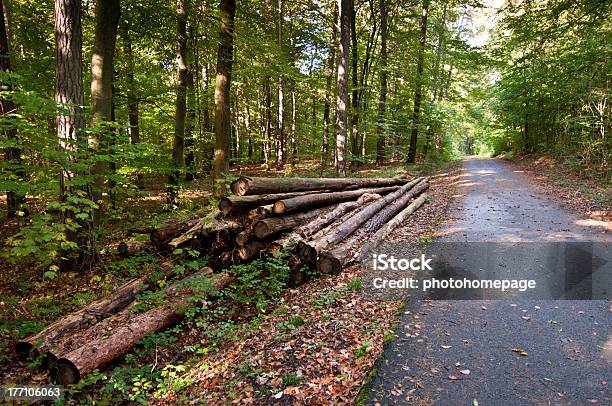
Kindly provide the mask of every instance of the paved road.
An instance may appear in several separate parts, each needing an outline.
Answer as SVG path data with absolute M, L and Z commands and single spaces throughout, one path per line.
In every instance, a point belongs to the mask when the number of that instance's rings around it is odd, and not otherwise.
M 442 291 L 409 297 L 397 332 L 398 338 L 387 346 L 370 389 L 369 403 L 393 404 L 475 405 L 525 405 L 607 405 L 612 403 L 609 380 L 612 374 L 612 346 L 610 294 L 610 235 L 566 210 L 551 198 L 540 194 L 533 183 L 507 163 L 492 159 L 467 159 L 460 182 L 466 195 L 463 208 L 451 214 L 453 219 L 441 229 L 439 242 L 434 245 L 432 256 L 446 256 L 437 262 L 432 274 L 420 276 L 487 278 L 532 278 L 538 282 L 538 288 L 530 292 Z M 599 300 L 567 300 L 593 297 Z M 458 261 L 462 266 L 443 266 Z

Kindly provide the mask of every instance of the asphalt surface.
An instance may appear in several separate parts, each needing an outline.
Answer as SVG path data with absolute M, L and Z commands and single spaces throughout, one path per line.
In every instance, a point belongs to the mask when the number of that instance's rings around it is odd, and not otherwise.
M 463 207 L 452 213 L 451 219 L 442 229 L 430 255 L 443 258 L 434 263 L 434 270 L 417 274 L 416 278 L 529 279 L 537 280 L 537 288 L 524 292 L 491 290 L 439 290 L 425 293 L 417 289 L 406 294 L 407 305 L 399 323 L 397 338 L 386 346 L 369 389 L 369 404 L 504 405 L 610 405 L 612 401 L 609 382 L 612 374 L 612 341 L 610 296 L 611 285 L 610 237 L 599 224 L 585 221 L 561 206 L 553 197 L 542 195 L 530 179 L 505 162 L 492 159 L 467 159 L 460 183 L 465 195 Z

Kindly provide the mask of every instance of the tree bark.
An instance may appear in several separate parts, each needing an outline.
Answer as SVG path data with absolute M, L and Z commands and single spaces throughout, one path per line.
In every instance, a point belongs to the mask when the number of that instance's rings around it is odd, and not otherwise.
M 96 0 L 95 9 L 95 20 L 94 43 L 91 66 L 91 85 L 92 125 L 97 132 L 90 137 L 90 147 L 99 154 L 108 155 L 111 142 L 109 138 L 114 134 L 111 129 L 102 125 L 111 119 L 113 88 L 113 64 L 120 13 L 120 7 L 119 0 Z M 93 169 L 95 176 L 95 188 L 93 192 L 94 201 L 98 201 L 101 197 L 103 192 L 107 165 L 105 160 L 97 160 Z
M 184 166 L 185 130 L 186 114 L 187 110 L 186 99 L 188 73 L 188 69 L 186 56 L 187 44 L 187 33 L 186 29 L 188 16 L 186 0 L 177 0 L 176 6 L 177 14 L 177 50 L 176 97 L 174 128 L 174 133 L 172 149 L 172 168 L 168 178 L 168 204 L 172 207 L 179 205 L 177 201 L 180 178 L 180 173 Z
M 135 300 L 136 295 L 149 289 L 153 283 L 149 274 L 140 278 L 132 279 L 114 291 L 111 295 L 93 302 L 77 311 L 64 316 L 38 333 L 18 342 L 15 347 L 15 351 L 22 360 L 37 354 L 43 354 L 49 350 L 53 343 L 80 330 L 84 330 L 104 319 L 124 309 Z M 172 275 L 173 265 L 170 261 L 161 264 L 158 270 L 165 277 Z
M 366 203 L 381 198 L 380 194 L 366 193 L 359 197 L 356 201 L 350 201 L 339 204 L 334 210 L 321 216 L 307 224 L 303 225 L 296 230 L 303 238 L 308 238 L 314 235 L 325 227 L 331 224 L 346 214 L 360 207 Z
M 286 216 L 263 219 L 257 222 L 254 227 L 254 233 L 257 238 L 262 239 L 276 233 L 294 228 L 333 209 L 334 206 L 329 206 L 303 213 L 299 213 Z
M 343 176 L 346 174 L 346 145 L 348 121 L 348 105 L 347 66 L 350 37 L 350 25 L 352 5 L 351 4 L 352 0 L 338 0 L 340 12 L 340 29 L 339 56 L 337 66 L 338 75 L 337 80 L 338 93 L 336 107 L 336 172 Z
M 423 69 L 427 27 L 428 11 L 430 0 L 423 0 L 421 21 L 420 26 L 419 47 L 417 61 L 417 81 L 415 87 L 415 92 L 414 107 L 411 126 L 411 133 L 409 150 L 407 158 L 407 163 L 414 163 L 416 159 L 416 155 L 418 136 L 418 130 L 420 119 L 420 109 L 422 94 Z
M 406 182 L 406 178 L 402 176 L 398 176 L 391 178 L 274 178 L 252 177 L 242 177 L 231 183 L 231 191 L 238 196 L 278 193 L 310 191 L 317 190 L 324 190 L 335 191 L 362 188 L 392 186 L 401 185 Z
M 285 150 L 286 149 L 285 142 L 286 135 L 285 132 L 285 112 L 284 89 L 284 76 L 280 72 L 278 80 L 278 110 L 277 131 L 275 145 L 276 169 L 281 170 L 284 166 L 286 161 Z M 278 49 L 282 56 L 283 50 L 283 4 L 282 0 L 278 0 L 277 39 Z
M 9 141 L 15 144 L 4 149 L 5 159 L 11 166 L 10 171 L 18 180 L 22 180 L 26 175 L 22 167 L 21 150 L 19 146 L 19 141 L 16 128 L 11 126 L 6 126 L 3 131 L 4 135 Z M 10 42 L 8 29 L 9 25 L 5 15 L 6 15 L 2 1 L 0 1 L 0 16 L 1 20 L 0 35 L 0 71 L 5 74 L 9 74 L 12 72 L 10 56 Z M 11 190 L 7 192 L 7 218 L 12 218 L 16 217 L 18 209 L 25 201 L 25 195 L 21 192 Z M 15 113 L 15 105 L 12 99 L 9 97 L 0 99 L 0 115 L 4 118 L 11 114 Z M 5 82 L 0 81 L 1 90 L 10 92 L 13 84 L 9 81 Z
M 388 187 L 352 190 L 352 191 L 320 193 L 306 195 L 280 200 L 274 203 L 273 207 L 274 213 L 279 214 L 305 210 L 317 206 L 357 199 L 362 195 L 367 193 L 384 195 L 399 189 L 399 186 L 388 186 Z
M 125 57 L 126 57 L 127 69 L 126 78 L 127 76 L 127 101 L 129 126 L 130 144 L 135 145 L 140 143 L 139 110 L 138 94 L 136 89 L 136 85 L 134 77 L 134 58 L 129 24 L 127 22 L 121 25 Z M 143 176 L 140 172 L 136 172 L 136 185 L 140 190 L 144 189 L 144 180 Z
M 321 148 L 321 154 L 320 159 L 322 167 L 326 166 L 326 163 L 329 156 L 329 138 L 331 125 L 330 124 L 331 107 L 332 93 L 333 73 L 335 66 L 336 43 L 337 39 L 337 31 L 338 9 L 337 5 L 335 2 L 332 18 L 332 35 L 329 49 L 328 64 L 326 72 L 326 84 L 325 99 L 323 117 L 323 138 Z
M 352 110 L 351 127 L 351 153 L 354 159 L 359 156 L 359 133 L 358 129 L 359 121 L 359 107 L 360 103 L 359 96 L 358 73 L 358 44 L 356 28 L 356 14 L 354 0 L 351 3 L 351 59 L 352 71 L 351 75 L 352 85 L 352 91 L 351 106 Z
M 396 191 L 378 200 L 373 202 L 366 206 L 360 211 L 332 229 L 329 233 L 318 239 L 310 242 L 307 247 L 303 247 L 304 259 L 309 259 L 316 258 L 318 254 L 326 250 L 330 247 L 338 244 L 351 234 L 386 206 L 390 204 L 406 193 L 422 179 L 418 178 L 407 183 Z
M 147 243 L 136 240 L 129 240 L 124 242 L 120 242 L 117 249 L 118 254 L 123 258 L 126 258 L 137 254 L 141 252 L 150 247 Z
M 228 172 L 229 168 L 229 150 L 231 141 L 230 104 L 230 90 L 233 60 L 233 49 L 234 23 L 236 4 L 236 0 L 222 0 L 220 6 L 220 14 L 219 27 L 221 39 L 218 47 L 217 64 L 217 72 L 215 92 L 215 124 L 216 140 L 214 157 L 213 162 L 213 182 L 219 181 L 222 175 Z M 220 194 L 224 192 L 223 187 L 216 187 L 216 192 Z
M 107 336 L 101 336 L 64 355 L 58 360 L 51 374 L 55 381 L 63 385 L 75 384 L 86 374 L 101 366 L 107 364 L 125 353 L 138 341 L 152 332 L 157 331 L 170 326 L 182 319 L 187 309 L 195 304 L 194 294 L 202 299 L 210 294 L 220 291 L 230 285 L 234 279 L 226 274 L 220 274 L 211 277 L 212 289 L 202 297 L 201 293 L 186 285 L 185 280 L 173 285 L 168 291 L 170 296 L 165 304 L 142 313 L 134 315 L 130 318 L 128 323 L 118 328 Z M 191 279 L 201 276 L 197 273 Z
M 82 71 L 82 10 L 80 0 L 55 0 L 54 7 L 56 58 L 55 102 L 65 111 L 58 111 L 56 118 L 56 132 L 60 148 L 67 156 L 67 165 L 62 168 L 60 179 L 60 199 L 65 202 L 69 196 L 74 193 L 73 188 L 70 184 L 76 176 L 73 167 L 76 161 L 75 154 L 82 140 L 82 131 L 85 127 L 85 115 L 83 109 L 84 101 Z M 67 231 L 67 239 L 77 244 L 78 248 L 75 253 L 63 253 L 63 258 L 60 267 L 66 270 L 83 269 L 92 264 L 97 257 L 94 221 L 89 208 L 84 208 L 87 218 L 77 220 L 78 229 Z M 74 218 L 74 212 L 67 210 L 62 213 L 62 221 L 66 223 Z M 86 186 L 84 191 L 91 200 L 92 198 L 90 187 Z
M 359 252 L 357 259 L 361 261 L 364 261 L 369 253 L 378 246 L 397 228 L 421 206 L 426 202 L 428 198 L 427 194 L 422 194 L 403 210 L 389 221 L 365 242 Z
M 386 0 L 380 0 L 381 51 L 380 56 L 380 90 L 377 129 L 377 145 L 376 164 L 379 166 L 384 163 L 386 138 L 386 130 L 385 119 L 386 109 L 387 87 L 387 21 Z
M 338 274 L 346 263 L 348 254 L 362 236 L 368 236 L 379 229 L 405 207 L 408 202 L 414 197 L 424 192 L 429 186 L 425 179 L 404 194 L 400 196 L 389 205 L 378 212 L 371 218 L 360 228 L 359 233 L 354 233 L 340 245 L 334 244 L 331 251 L 318 249 L 319 258 L 317 261 L 317 270 L 323 274 Z
M 244 196 L 235 196 L 225 197 L 220 200 L 218 207 L 222 214 L 226 215 L 231 213 L 247 211 L 256 207 L 257 206 L 266 205 L 280 200 L 308 194 L 317 193 L 314 191 L 308 191 L 304 192 L 297 192 L 273 194 L 254 195 Z

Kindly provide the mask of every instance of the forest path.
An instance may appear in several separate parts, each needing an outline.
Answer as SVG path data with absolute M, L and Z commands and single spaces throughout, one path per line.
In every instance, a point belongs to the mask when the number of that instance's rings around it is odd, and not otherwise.
M 462 276 L 489 279 L 535 279 L 539 288 L 521 295 L 516 292 L 459 292 L 439 291 L 432 294 L 415 293 L 407 299 L 407 306 L 400 320 L 396 339 L 387 345 L 369 390 L 369 404 L 503 405 L 580 404 L 610 404 L 609 382 L 612 363 L 611 307 L 608 300 L 610 289 L 610 236 L 567 210 L 552 198 L 539 193 L 534 183 L 510 164 L 499 160 L 467 158 L 459 183 L 465 194 L 463 207 L 454 211 L 449 221 L 441 229 L 432 255 L 443 252 L 448 263 L 462 262 L 459 266 L 441 270 L 434 266 L 433 274 L 423 276 L 443 278 Z M 555 300 L 594 297 L 600 300 Z M 523 356 L 512 349 L 524 351 Z

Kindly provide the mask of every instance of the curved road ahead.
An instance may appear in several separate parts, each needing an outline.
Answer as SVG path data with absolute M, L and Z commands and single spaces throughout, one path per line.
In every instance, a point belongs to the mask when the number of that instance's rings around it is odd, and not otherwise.
M 396 339 L 387 346 L 369 391 L 369 404 L 504 405 L 606 405 L 612 403 L 609 380 L 612 374 L 612 345 L 610 295 L 611 288 L 610 236 L 599 224 L 582 219 L 564 208 L 548 196 L 542 195 L 532 181 L 509 164 L 499 159 L 466 159 L 460 183 L 465 193 L 464 206 L 452 213 L 452 219 L 441 230 L 433 255 L 447 255 L 444 263 L 461 262 L 462 270 L 444 269 L 459 275 L 467 269 L 467 274 L 477 278 L 531 278 L 537 280 L 539 288 L 527 294 L 473 292 L 472 300 L 448 300 L 460 298 L 448 292 L 408 297 L 405 311 L 400 321 Z M 434 266 L 434 275 L 440 276 L 440 269 Z

